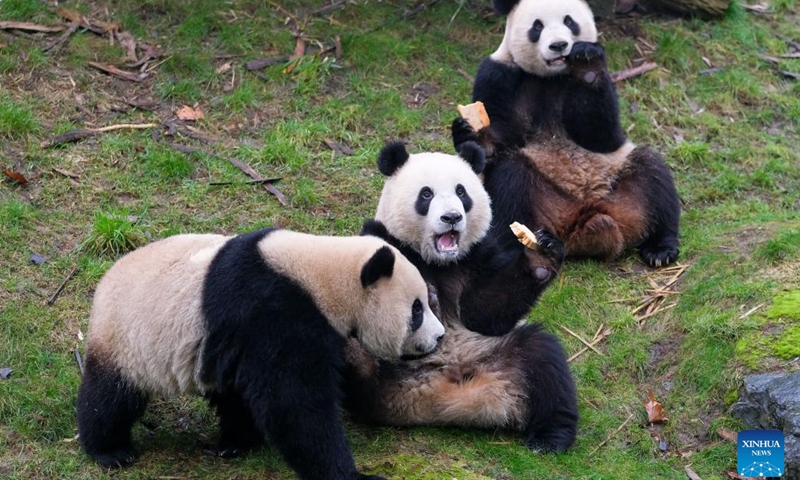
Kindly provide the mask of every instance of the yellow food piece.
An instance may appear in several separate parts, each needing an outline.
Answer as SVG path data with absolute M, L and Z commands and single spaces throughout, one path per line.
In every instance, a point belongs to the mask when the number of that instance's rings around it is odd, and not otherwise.
M 534 233 L 526 226 L 517 222 L 513 222 L 510 226 L 511 230 L 522 244 L 528 248 L 535 249 L 538 244 Z

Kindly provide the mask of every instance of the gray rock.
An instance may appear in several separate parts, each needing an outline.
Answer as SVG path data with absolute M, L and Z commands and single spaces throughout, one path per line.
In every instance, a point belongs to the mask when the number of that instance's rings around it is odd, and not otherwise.
M 783 478 L 791 480 L 800 480 L 800 372 L 777 374 L 760 374 L 748 376 L 744 380 L 744 385 L 738 401 L 731 407 L 730 414 L 742 420 L 749 427 L 755 429 L 775 429 L 783 431 L 785 438 L 785 465 L 786 473 Z

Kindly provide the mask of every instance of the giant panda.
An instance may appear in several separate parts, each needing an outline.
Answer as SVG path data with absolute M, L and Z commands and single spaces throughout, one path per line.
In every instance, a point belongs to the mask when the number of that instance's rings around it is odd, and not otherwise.
M 267 435 L 301 479 L 379 479 L 358 474 L 338 414 L 346 338 L 356 339 L 370 354 L 387 361 L 423 356 L 435 350 L 445 330 L 429 307 L 427 285 L 416 268 L 393 247 L 375 237 L 319 237 L 280 229 L 266 229 L 237 236 L 183 234 L 163 239 L 129 253 L 113 265 L 97 286 L 90 316 L 85 371 L 78 394 L 77 415 L 80 442 L 88 454 L 105 467 L 123 466 L 135 458 L 130 431 L 151 397 L 195 392 L 207 396 L 220 418 L 220 455 L 234 454 L 257 445 Z
M 463 146 L 459 156 L 431 152 L 409 155 L 402 143 L 388 143 L 379 154 L 378 168 L 386 177 L 374 221 L 365 223 L 362 233 L 387 239 L 415 264 L 432 287 L 434 308 L 448 329 L 440 349 L 425 358 L 393 365 L 373 358 L 352 342 L 348 347 L 349 370 L 345 406 L 358 420 L 387 425 L 433 425 L 507 429 L 522 434 L 529 448 L 539 451 L 565 451 L 575 439 L 578 416 L 574 383 L 564 353 L 556 337 L 543 331 L 541 325 L 517 325 L 556 274 L 563 259 L 563 243 L 545 231 L 538 232 L 539 248 L 535 251 L 526 248 L 499 250 L 485 236 L 491 221 L 491 204 L 478 176 L 485 164 L 483 150 L 474 143 Z
M 592 12 L 584 0 L 493 0 L 496 13 L 507 15 L 504 37 L 498 49 L 481 63 L 474 83 L 473 100 L 483 102 L 491 124 L 477 133 L 461 118 L 453 122 L 453 138 L 457 150 L 464 142 L 477 139 L 487 149 L 491 158 L 485 171 L 484 184 L 493 201 L 496 230 L 491 233 L 504 243 L 515 242 L 514 236 L 503 228 L 509 222 L 518 221 L 532 228 L 544 227 L 565 241 L 568 256 L 615 259 L 628 247 L 637 246 L 641 257 L 648 266 L 659 267 L 673 262 L 678 258 L 680 202 L 670 171 L 661 156 L 647 147 L 637 147 L 627 139 L 620 124 L 618 101 L 612 80 L 607 70 L 604 49 L 597 41 L 597 31 Z

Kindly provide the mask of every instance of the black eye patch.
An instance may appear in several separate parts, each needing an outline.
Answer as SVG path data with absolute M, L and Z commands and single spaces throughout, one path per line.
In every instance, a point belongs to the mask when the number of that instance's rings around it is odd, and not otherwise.
M 427 216 L 431 202 L 434 196 L 432 189 L 426 186 L 421 188 L 419 192 L 414 206 L 417 213 L 422 216 Z
M 416 299 L 412 306 L 411 331 L 413 332 L 418 330 L 422 326 L 423 320 L 423 309 L 421 301 L 418 299 Z
M 461 201 L 465 212 L 469 212 L 473 205 L 473 201 L 469 195 L 464 187 L 460 184 L 458 184 L 455 191 L 457 195 Z
M 576 22 L 571 18 L 572 17 L 568 15 L 564 17 L 564 22 L 563 20 L 564 25 L 568 27 L 574 36 L 578 36 L 580 33 L 580 27 L 577 22 Z
M 529 29 L 528 34 L 529 41 L 535 43 L 539 41 L 542 32 L 544 28 L 544 24 L 539 20 L 535 20 L 531 29 Z

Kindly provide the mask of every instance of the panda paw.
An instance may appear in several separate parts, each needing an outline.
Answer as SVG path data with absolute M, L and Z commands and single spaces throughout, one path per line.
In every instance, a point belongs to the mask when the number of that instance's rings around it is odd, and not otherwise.
M 593 84 L 604 74 L 606 67 L 604 48 L 600 44 L 587 42 L 576 42 L 573 46 L 567 60 L 571 68 L 574 77 L 588 84 Z
M 543 254 L 553 260 L 556 264 L 560 266 L 564 259 L 566 254 L 566 248 L 561 239 L 557 237 L 546 229 L 544 228 L 537 230 L 535 235 L 538 246 L 538 250 Z
M 477 142 L 478 138 L 476 132 L 468 122 L 463 117 L 458 117 L 452 122 L 451 129 L 454 147 L 457 153 L 460 151 L 460 147 L 465 143 L 469 141 Z
M 658 268 L 666 266 L 676 261 L 679 255 L 679 251 L 677 247 L 673 246 L 662 246 L 653 247 L 647 246 L 640 247 L 640 256 L 647 265 L 651 267 Z

